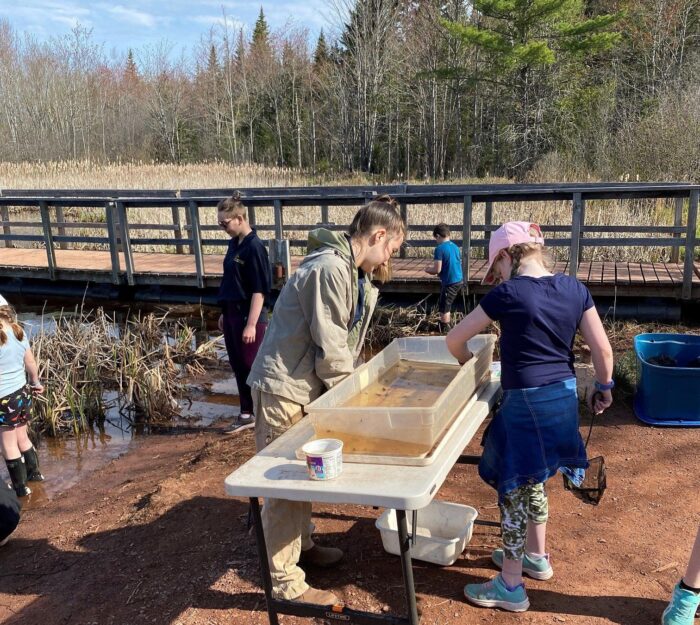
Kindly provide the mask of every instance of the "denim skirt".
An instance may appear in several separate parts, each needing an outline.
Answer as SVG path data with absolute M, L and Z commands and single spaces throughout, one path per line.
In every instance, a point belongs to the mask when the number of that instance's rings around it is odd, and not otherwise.
M 497 490 L 500 502 L 507 492 L 524 485 L 544 482 L 562 467 L 586 469 L 588 465 L 585 447 L 579 431 L 578 402 L 575 377 L 536 388 L 513 389 L 504 391 L 500 406 L 486 432 L 483 443 L 484 449 L 479 465 L 479 474 L 483 480 Z

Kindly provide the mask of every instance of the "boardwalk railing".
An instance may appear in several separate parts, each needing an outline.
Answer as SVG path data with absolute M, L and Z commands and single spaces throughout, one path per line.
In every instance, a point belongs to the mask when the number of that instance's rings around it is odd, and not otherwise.
M 541 224 L 544 232 L 568 234 L 565 238 L 547 238 L 548 246 L 569 248 L 567 271 L 576 276 L 583 249 L 588 246 L 661 246 L 670 248 L 669 261 L 677 263 L 684 249 L 682 299 L 691 299 L 695 252 L 697 244 L 699 185 L 672 183 L 592 183 L 582 184 L 482 185 L 397 185 L 377 187 L 308 187 L 277 189 L 242 189 L 242 199 L 249 211 L 249 220 L 263 236 L 279 241 L 287 239 L 291 245 L 305 245 L 305 240 L 288 238 L 289 232 L 304 232 L 321 225 L 334 230 L 345 230 L 348 225 L 332 223 L 329 218 L 329 207 L 358 206 L 379 194 L 390 193 L 400 204 L 402 214 L 412 233 L 430 233 L 437 222 L 444 220 L 438 211 L 430 224 L 412 222 L 411 206 L 457 204 L 461 206 L 462 222 L 450 226 L 453 231 L 461 232 L 461 239 L 454 237 L 462 247 L 467 280 L 473 250 L 487 247 L 490 233 L 498 227 L 493 222 L 493 204 L 505 202 L 558 201 L 570 204 L 571 224 Z M 221 198 L 231 194 L 231 189 L 201 189 L 181 192 L 118 190 L 4 191 L 0 196 L 1 240 L 7 248 L 19 243 L 44 244 L 49 279 L 56 280 L 56 249 L 68 249 L 69 244 L 94 244 L 107 246 L 111 260 L 111 281 L 115 284 L 134 284 L 134 245 L 174 247 L 176 253 L 193 255 L 195 264 L 198 288 L 205 287 L 204 246 L 227 246 L 227 239 L 210 237 L 211 230 L 219 230 L 218 226 L 202 224 L 201 209 L 212 210 Z M 586 208 L 592 201 L 616 199 L 621 200 L 674 198 L 674 225 L 594 225 L 586 223 Z M 168 223 L 147 224 L 129 221 L 129 209 L 157 208 L 170 212 Z M 104 222 L 66 221 L 65 208 L 104 209 Z M 306 224 L 286 223 L 284 219 L 299 207 L 317 207 L 320 211 L 318 222 Z M 272 207 L 272 223 L 256 223 L 256 208 Z M 484 204 L 484 223 L 474 223 L 474 208 Z M 435 245 L 427 234 L 425 239 L 411 239 L 410 244 L 417 247 Z M 141 231 L 165 231 L 173 237 L 138 236 Z M 69 234 L 71 230 L 97 230 L 96 236 Z M 26 221 L 26 212 L 38 211 L 41 221 Z M 25 221 L 15 217 L 11 207 L 24 209 Z M 410 252 L 403 248 L 402 257 Z

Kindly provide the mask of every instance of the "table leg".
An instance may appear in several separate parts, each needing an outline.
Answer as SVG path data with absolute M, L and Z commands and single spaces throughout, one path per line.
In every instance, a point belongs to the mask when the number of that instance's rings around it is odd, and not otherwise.
M 412 566 L 410 551 L 410 541 L 407 527 L 406 514 L 405 510 L 396 510 L 400 549 L 400 555 L 403 573 L 405 588 L 408 613 L 408 621 L 410 625 L 419 625 Z
M 270 625 L 279 625 L 279 623 L 272 596 L 272 582 L 270 572 L 267 552 L 259 502 L 257 497 L 250 497 L 250 508 L 252 512 L 256 535 L 256 540 L 258 551 L 263 587 L 265 595 L 269 621 Z

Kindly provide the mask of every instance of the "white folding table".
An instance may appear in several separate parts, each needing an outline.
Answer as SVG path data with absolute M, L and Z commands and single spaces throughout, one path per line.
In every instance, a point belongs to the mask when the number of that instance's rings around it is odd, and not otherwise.
M 344 462 L 342 474 L 334 480 L 314 481 L 309 479 L 305 462 L 296 458 L 296 450 L 313 436 L 313 429 L 308 419 L 303 419 L 233 472 L 224 480 L 227 495 L 250 498 L 270 625 L 278 625 L 277 614 L 284 614 L 322 618 L 363 624 L 418 625 L 418 621 L 406 516 L 406 511 L 419 510 L 430 503 L 455 463 L 459 462 L 463 451 L 493 407 L 500 393 L 500 382 L 493 381 L 483 386 L 475 402 L 467 405 L 455 421 L 433 462 L 425 466 L 402 466 Z M 260 497 L 324 503 L 364 505 L 396 509 L 402 565 L 407 603 L 407 617 L 358 611 L 342 606 L 320 606 L 276 599 L 271 596 L 271 580 L 258 499 Z

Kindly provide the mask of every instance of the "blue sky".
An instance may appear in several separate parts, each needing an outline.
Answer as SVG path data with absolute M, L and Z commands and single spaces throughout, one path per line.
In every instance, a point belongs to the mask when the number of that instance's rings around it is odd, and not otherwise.
M 330 22 L 334 21 L 334 12 L 327 0 L 261 0 L 114 0 L 114 2 L 81 0 L 0 0 L 0 19 L 7 19 L 17 34 L 28 33 L 40 40 L 67 34 L 77 23 L 92 30 L 93 41 L 104 45 L 104 49 L 108 54 L 113 50 L 121 54 L 129 48 L 141 48 L 166 40 L 177 53 L 183 48 L 191 51 L 202 36 L 208 33 L 212 27 L 221 27 L 224 12 L 230 24 L 243 25 L 250 31 L 262 6 L 271 29 L 276 30 L 290 25 L 307 28 L 313 41 L 321 28 L 328 31 Z

